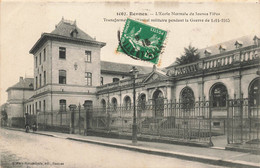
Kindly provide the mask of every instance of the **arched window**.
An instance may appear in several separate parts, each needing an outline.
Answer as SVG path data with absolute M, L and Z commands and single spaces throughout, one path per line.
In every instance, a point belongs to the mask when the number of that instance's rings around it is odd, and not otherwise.
M 249 101 L 251 106 L 256 106 L 260 104 L 259 101 L 260 101 L 259 94 L 260 96 L 260 91 L 259 87 L 260 83 L 260 78 L 258 78 L 254 80 L 251 84 L 249 88 Z
M 130 110 L 131 104 L 131 100 L 129 96 L 127 96 L 124 98 L 124 102 L 125 108 L 126 110 Z
M 113 97 L 112 100 L 112 112 L 116 112 L 117 108 L 117 99 Z
M 156 90 L 153 95 L 153 102 L 155 113 L 154 111 L 155 117 L 160 117 L 164 116 L 164 101 L 163 94 L 160 90 Z
M 191 88 L 187 87 L 186 86 L 183 90 L 182 88 L 181 95 L 181 102 L 182 102 L 184 106 L 182 107 L 186 108 L 190 108 L 194 107 L 194 103 L 195 99 L 194 94 Z
M 60 108 L 60 112 L 66 112 L 66 100 L 65 99 L 61 99 L 60 101 L 59 99 Z
M 213 87 L 211 91 L 211 95 L 213 103 L 213 107 L 225 107 L 226 105 L 226 100 L 228 92 L 227 93 L 227 88 L 222 84 L 217 84 L 214 86 Z
M 101 101 L 101 110 L 104 114 L 106 111 L 106 102 L 103 98 Z
M 145 94 L 141 94 L 139 97 L 138 101 L 138 105 L 142 111 L 143 110 L 145 109 L 146 101 L 146 95 Z

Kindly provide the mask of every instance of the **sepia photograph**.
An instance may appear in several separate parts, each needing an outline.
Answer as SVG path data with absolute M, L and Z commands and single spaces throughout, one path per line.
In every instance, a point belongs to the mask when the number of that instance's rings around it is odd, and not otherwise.
M 0 168 L 7 168 L 165 168 L 200 168 L 231 167 L 260 168 L 260 7 L 259 0 L 217 1 L 161 1 L 157 0 L 137 1 L 123 1 L 61 0 L 57 1 L 1 0 L 0 5 L 0 107 L 1 114 L 0 129 Z

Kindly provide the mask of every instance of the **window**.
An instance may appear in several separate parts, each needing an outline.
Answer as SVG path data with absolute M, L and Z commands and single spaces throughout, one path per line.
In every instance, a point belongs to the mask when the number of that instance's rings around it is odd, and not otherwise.
M 37 113 L 38 107 L 37 106 L 37 102 L 35 102 L 35 103 L 36 115 Z
M 44 78 L 43 76 L 44 80 L 44 85 L 46 85 L 46 71 L 44 71 Z
M 39 84 L 41 88 L 42 80 L 42 75 L 40 73 L 39 78 Z
M 66 100 L 62 99 L 59 101 L 60 107 L 60 112 L 66 112 Z
M 255 80 L 254 80 L 250 86 L 249 91 L 249 102 L 251 106 L 256 106 L 260 104 L 260 96 L 259 98 L 260 92 L 259 86 L 260 82 L 260 78 L 259 78 Z
M 38 77 L 36 75 L 35 82 L 35 86 L 37 90 L 38 87 Z
M 103 98 L 101 101 L 101 107 L 102 105 L 101 109 L 102 107 L 101 112 L 104 113 L 106 112 L 106 102 Z
M 32 112 L 34 115 L 34 103 L 32 106 Z
M 85 51 L 85 62 L 87 62 L 91 63 L 91 51 Z
M 66 48 L 62 47 L 59 47 L 59 58 L 62 59 L 66 59 Z
M 156 90 L 153 95 L 153 99 L 154 113 L 155 117 L 160 117 L 164 116 L 164 97 L 162 91 L 158 90 Z
M 225 86 L 222 84 L 218 84 L 213 87 L 211 92 L 213 107 L 225 107 L 226 105 L 227 90 Z
M 46 103 L 44 99 L 43 101 L 43 111 L 45 112 L 46 107 Z
M 103 85 L 103 79 L 104 81 L 103 77 L 101 77 L 101 81 L 100 85 Z
M 113 82 L 118 82 L 119 80 L 119 78 L 113 78 Z
M 35 66 L 37 69 L 38 64 L 37 66 L 38 62 L 38 59 L 36 55 L 35 60 Z
M 112 112 L 116 112 L 117 108 L 117 99 L 116 98 L 112 98 Z
M 91 86 L 92 84 L 92 73 L 88 72 L 86 72 L 85 75 L 85 81 L 87 86 Z
M 32 114 L 32 112 L 31 105 L 28 107 L 30 108 L 29 113 Z
M 59 70 L 59 84 L 66 84 L 66 71 L 64 70 Z
M 213 126 L 216 127 L 220 127 L 220 122 L 213 122 Z
M 41 54 L 40 52 L 39 59 L 39 65 L 41 65 Z
M 145 94 L 141 94 L 138 99 L 138 106 L 140 110 L 144 110 L 146 105 L 146 95 Z
M 43 52 L 44 60 L 45 62 L 46 60 L 46 49 L 45 47 Z
M 130 110 L 131 104 L 131 100 L 129 96 L 126 96 L 124 100 L 125 108 L 126 110 Z
M 39 109 L 41 112 L 41 101 L 39 101 Z
M 194 94 L 191 88 L 187 87 L 185 87 L 181 92 L 181 103 L 182 103 L 184 108 L 189 108 L 187 109 L 194 107 L 194 100 L 195 102 Z

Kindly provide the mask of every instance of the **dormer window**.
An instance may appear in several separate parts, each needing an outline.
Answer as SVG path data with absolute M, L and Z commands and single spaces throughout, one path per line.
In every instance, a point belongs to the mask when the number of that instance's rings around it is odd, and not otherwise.
M 260 38 L 259 38 L 256 36 L 255 35 L 253 39 L 254 41 L 254 45 L 259 46 L 260 44 Z
M 206 49 L 204 52 L 205 56 L 210 56 L 212 52 L 210 51 L 212 50 Z
M 70 37 L 75 37 L 76 38 L 78 33 L 77 29 L 73 29 L 75 30 L 72 30 L 70 34 L 72 36 Z
M 241 41 L 236 41 L 234 45 L 236 46 L 236 49 L 241 48 L 243 46 L 243 42 Z
M 226 51 L 226 46 L 224 45 L 220 45 L 219 49 L 220 53 L 222 53 Z

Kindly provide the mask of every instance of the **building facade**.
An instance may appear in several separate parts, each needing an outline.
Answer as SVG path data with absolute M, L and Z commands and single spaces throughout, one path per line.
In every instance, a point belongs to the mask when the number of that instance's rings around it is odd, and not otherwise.
M 34 111 L 60 111 L 65 112 L 69 104 L 77 104 L 80 102 L 88 101 L 95 102 L 96 96 L 95 97 L 96 87 L 100 85 L 100 50 L 106 43 L 99 42 L 92 38 L 77 27 L 76 22 L 68 21 L 62 19 L 53 32 L 42 34 L 39 40 L 35 44 L 29 52 L 34 55 L 34 96 L 26 103 L 29 105 L 34 105 Z
M 246 98 L 248 102 L 247 107 L 252 109 L 245 110 L 243 116 L 249 118 L 249 111 L 251 116 L 258 116 L 256 108 L 259 104 L 259 51 L 260 53 L 259 37 L 255 35 L 253 36 L 246 36 L 203 49 L 199 50 L 201 56 L 199 60 L 190 64 L 178 65 L 174 63 L 163 70 L 159 70 L 154 67 L 153 71 L 147 74 L 138 76 L 136 80 L 136 102 L 145 101 L 147 105 L 158 106 L 148 110 L 141 110 L 142 114 L 138 115 L 153 117 L 157 118 L 173 116 L 172 111 L 168 110 L 169 102 L 173 102 L 173 104 L 181 106 L 187 114 L 194 115 L 193 117 L 206 117 L 201 114 L 195 114 L 196 108 L 199 109 L 200 104 L 203 102 L 209 103 L 213 129 L 225 131 L 228 115 L 228 105 L 227 100 L 232 99 L 239 99 Z M 97 92 L 97 97 L 102 107 L 108 104 L 112 107 L 119 105 L 125 107 L 130 106 L 133 102 L 133 96 L 132 79 L 126 79 L 119 82 L 98 87 Z M 123 114 L 118 111 L 120 117 Z M 132 123 L 131 117 L 128 122 Z
M 33 92 L 32 96 L 23 97 L 24 103 L 21 109 L 25 109 L 28 114 L 36 114 L 39 112 L 67 114 L 69 104 L 81 105 L 88 103 L 95 107 L 103 107 L 102 113 L 108 113 L 107 107 L 122 107 L 127 108 L 133 105 L 133 79 L 129 72 L 132 67 L 131 65 L 106 62 L 100 60 L 100 49 L 105 46 L 105 43 L 97 41 L 77 27 L 76 22 L 69 21 L 62 19 L 51 33 L 43 33 L 30 51 L 34 58 L 34 69 Z M 164 69 L 150 68 L 140 66 L 136 66 L 139 72 L 136 78 L 136 101 L 149 103 L 158 106 L 165 103 L 174 102 L 185 103 L 188 108 L 193 108 L 194 102 L 207 101 L 211 102 L 212 110 L 213 126 L 217 128 L 222 127 L 226 124 L 228 99 L 244 98 L 248 98 L 251 104 L 259 104 L 259 73 L 259 63 L 260 41 L 259 36 L 255 35 L 253 36 L 246 36 L 199 50 L 201 56 L 199 60 L 190 64 L 180 65 L 172 64 Z M 154 108 L 156 109 L 143 111 L 142 116 L 161 117 L 165 117 L 173 115 L 169 110 Z M 121 112 L 115 110 L 114 115 L 120 116 Z M 131 122 L 132 118 L 128 118 L 130 124 Z M 21 94 L 16 96 L 21 98 Z

